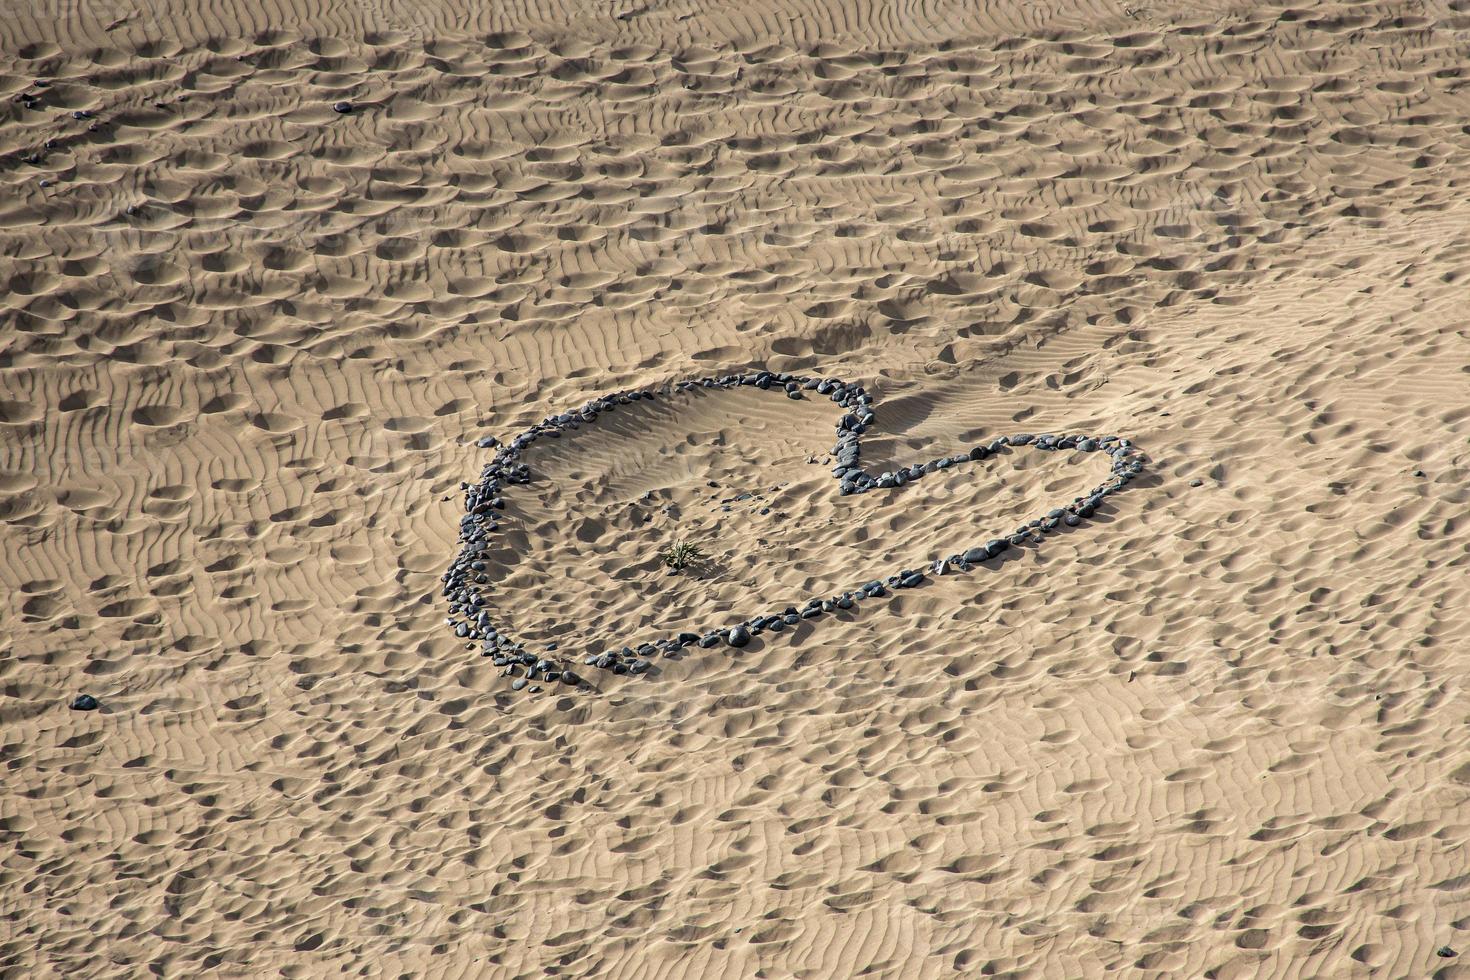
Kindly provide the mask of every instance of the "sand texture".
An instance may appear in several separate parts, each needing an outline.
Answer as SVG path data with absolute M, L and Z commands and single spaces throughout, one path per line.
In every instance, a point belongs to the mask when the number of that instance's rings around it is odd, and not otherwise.
M 1470 960 L 1470 125 L 1470 7 L 1463 3 L 874 3 L 869 0 L 463 4 L 37 0 L 0 18 L 0 972 L 4 977 L 542 977 L 695 978 L 1464 977 Z M 655 674 L 522 692 L 447 627 L 441 577 L 457 553 L 463 493 L 494 452 L 477 446 L 610 391 L 761 368 L 859 381 L 882 406 L 862 449 L 870 470 L 930 459 L 1012 431 L 1118 433 L 1148 453 L 1148 472 L 1091 520 L 991 568 L 935 579 L 856 614 L 658 662 Z M 1099 456 L 1020 454 L 991 458 L 896 491 L 840 496 L 831 473 L 833 406 L 741 390 L 640 404 L 528 452 L 535 479 L 507 493 L 492 602 L 527 640 L 578 653 L 601 638 L 716 622 L 981 541 L 1106 476 Z M 667 576 L 656 554 L 681 536 L 712 554 L 709 569 Z

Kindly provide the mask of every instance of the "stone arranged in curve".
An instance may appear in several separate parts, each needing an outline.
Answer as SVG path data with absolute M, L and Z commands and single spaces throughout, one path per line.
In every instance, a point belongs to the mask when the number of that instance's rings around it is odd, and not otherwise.
M 687 646 L 741 648 L 762 632 L 777 633 L 803 622 L 919 585 L 930 575 L 970 571 L 973 566 L 1063 526 L 1074 527 L 1092 515 L 1105 498 L 1121 491 L 1144 470 L 1144 457 L 1128 439 L 1115 436 L 1012 434 L 973 447 L 968 451 L 873 475 L 860 467 L 860 436 L 876 422 L 873 399 L 858 385 L 834 379 L 764 371 L 683 380 L 660 389 L 629 390 L 593 399 L 575 410 L 547 417 L 504 444 L 489 436 L 476 441 L 479 448 L 498 448 L 475 485 L 465 483 L 466 513 L 460 520 L 460 553 L 442 578 L 451 616 L 445 620 L 459 638 L 481 643 L 483 653 L 512 678 L 512 690 L 540 690 L 538 682 L 578 685 L 583 679 L 553 654 L 556 644 L 549 644 L 544 656 L 529 651 L 494 622 L 480 587 L 489 584 L 486 550 L 491 536 L 499 530 L 497 512 L 505 508 L 503 493 L 511 486 L 530 483 L 533 474 L 521 457 L 536 440 L 581 427 L 622 406 L 690 390 L 754 387 L 802 400 L 808 391 L 827 397 L 846 411 L 837 422 L 833 473 L 844 495 L 896 488 L 934 472 L 997 455 L 1009 447 L 1108 453 L 1112 460 L 1109 479 L 1063 507 L 1055 507 L 1007 535 L 918 567 L 904 569 L 833 596 L 811 596 L 777 614 L 759 614 L 729 625 L 586 654 L 580 665 L 619 674 L 644 674 L 658 655 L 669 655 Z

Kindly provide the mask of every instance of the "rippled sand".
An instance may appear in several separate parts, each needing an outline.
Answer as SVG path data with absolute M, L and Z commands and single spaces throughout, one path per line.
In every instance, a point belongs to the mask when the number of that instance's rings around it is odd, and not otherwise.
M 0 970 L 5 976 L 926 977 L 980 976 L 1455 977 L 1470 960 L 1470 728 L 1470 517 L 1468 11 L 1455 4 L 1086 5 L 817 3 L 530 5 L 42 2 L 0 22 Z M 1099 519 L 999 567 L 934 581 L 850 619 L 660 663 L 658 675 L 527 695 L 445 628 L 439 578 L 456 552 L 461 489 L 490 457 L 474 445 L 611 390 L 754 366 L 854 379 L 881 400 L 864 461 L 901 465 L 1010 431 L 1117 431 L 1151 454 L 1151 471 Z M 527 454 L 538 479 L 509 497 L 494 603 L 520 634 L 566 651 L 752 611 L 982 540 L 1100 480 L 1098 460 L 1029 455 L 990 460 L 891 494 L 838 497 L 830 475 L 831 405 L 737 392 L 642 405 Z M 717 561 L 704 574 L 663 575 L 655 555 L 677 536 L 698 541 Z M 101 710 L 67 709 L 85 691 Z

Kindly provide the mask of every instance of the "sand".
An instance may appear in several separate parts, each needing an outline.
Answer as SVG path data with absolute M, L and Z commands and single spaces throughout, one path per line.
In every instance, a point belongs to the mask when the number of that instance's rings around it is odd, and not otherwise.
M 963 976 L 1454 977 L 1470 962 L 1470 703 L 1464 680 L 1470 660 L 1470 340 L 1464 295 L 1470 266 L 1469 12 L 1460 4 L 874 4 L 869 1 L 561 4 L 39 3 L 0 22 L 0 971 L 6 976 L 946 977 Z M 757 367 L 859 380 L 883 406 L 864 460 L 924 460 L 1006 431 L 1113 431 L 1137 440 L 1151 468 L 1097 520 L 999 568 L 937 579 L 856 617 L 663 663 L 657 676 L 601 678 L 593 691 L 520 692 L 446 627 L 439 579 L 456 553 L 461 490 L 491 455 L 475 445 L 612 390 Z M 572 649 L 610 631 L 660 630 L 850 580 L 847 568 L 966 546 L 1099 476 L 1084 460 L 1018 455 L 890 495 L 838 496 L 829 472 L 830 406 L 735 394 L 637 410 L 530 454 L 538 475 L 508 505 L 517 549 L 494 600 L 528 637 Z M 683 535 L 718 559 L 710 574 L 666 576 L 656 554 Z

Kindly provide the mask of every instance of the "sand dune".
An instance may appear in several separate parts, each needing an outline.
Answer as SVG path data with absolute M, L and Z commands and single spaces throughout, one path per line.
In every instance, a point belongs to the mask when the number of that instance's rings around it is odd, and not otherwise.
M 1470 342 L 1462 299 L 1470 260 L 1465 47 L 1470 15 L 1455 4 L 796 4 L 319 4 L 34 4 L 0 23 L 0 839 L 0 972 L 7 976 L 280 975 L 719 977 L 1460 976 L 1470 942 L 1466 638 L 1470 636 Z M 1150 475 L 1095 525 L 981 575 L 940 578 L 850 620 L 663 662 L 657 675 L 527 696 L 447 629 L 439 579 L 455 553 L 462 490 L 490 457 L 475 445 L 611 390 L 757 366 L 860 380 L 884 405 L 864 457 L 922 460 L 1007 431 L 1117 431 L 1150 453 Z M 496 597 L 521 632 L 566 645 L 846 582 L 847 568 L 968 542 L 1091 480 L 1086 462 L 1018 456 L 890 496 L 839 497 L 824 465 L 833 421 L 820 405 L 733 395 L 644 408 L 533 453 L 539 480 L 509 496 L 518 559 Z M 664 576 L 650 560 L 677 535 L 696 538 L 721 561 L 707 576 Z

